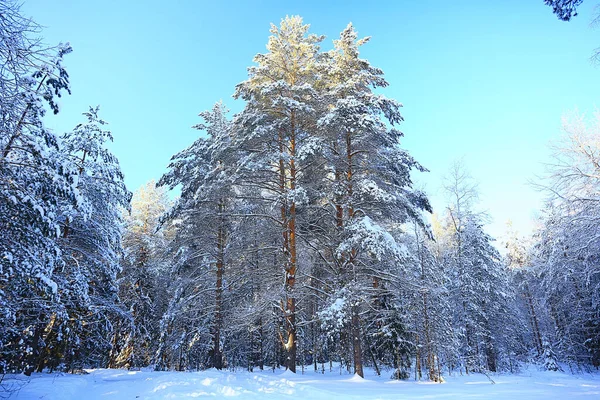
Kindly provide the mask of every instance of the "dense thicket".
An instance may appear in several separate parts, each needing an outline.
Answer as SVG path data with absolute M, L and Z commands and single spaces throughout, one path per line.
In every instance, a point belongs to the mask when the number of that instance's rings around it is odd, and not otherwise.
M 598 266 L 600 230 L 598 224 L 599 218 L 600 192 L 600 113 L 587 120 L 584 116 L 576 115 L 565 118 L 563 126 L 565 134 L 560 143 L 555 146 L 554 163 L 548 166 L 547 187 L 548 201 L 535 236 L 527 278 L 544 315 L 544 323 L 539 329 L 539 334 L 560 360 L 575 366 L 589 365 L 600 366 L 600 270 Z
M 299 17 L 287 17 L 279 27 L 272 26 L 266 54 L 257 54 L 247 80 L 237 86 L 235 96 L 246 101 L 246 107 L 230 120 L 222 103 L 201 114 L 206 135 L 175 157 L 159 185 L 182 186 L 182 196 L 165 218 L 178 226 L 171 252 L 174 276 L 168 309 L 161 323 L 161 341 L 156 366 L 179 369 L 236 367 L 259 368 L 285 366 L 294 372 L 298 364 L 323 369 L 333 361 L 362 376 L 364 365 L 393 368 L 395 378 L 408 377 L 414 366 L 415 376 L 439 380 L 444 368 L 466 372 L 515 370 L 522 361 L 543 360 L 550 352 L 565 361 L 574 354 L 575 348 L 556 349 L 543 330 L 551 324 L 551 312 L 540 308 L 545 295 L 538 291 L 544 280 L 531 281 L 532 257 L 516 237 L 507 242 L 508 256 L 502 257 L 484 228 L 487 217 L 476 211 L 477 188 L 461 165 L 453 166 L 444 187 L 449 204 L 430 229 L 423 213 L 432 211 L 425 195 L 412 187 L 411 171 L 426 171 L 400 145 L 400 104 L 379 93 L 387 84 L 383 72 L 359 56 L 359 48 L 370 39 L 359 39 L 351 24 L 343 31 L 330 52 L 320 50 L 321 36 L 313 35 Z M 573 324 L 593 329 L 592 313 L 586 320 Z M 591 347 L 589 338 L 578 336 L 575 341 L 582 347 Z M 580 288 L 579 302 L 594 300 Z
M 70 90 L 62 59 L 71 47 L 44 48 L 31 37 L 38 28 L 20 15 L 13 2 L 1 6 L 0 255 L 0 372 L 111 367 L 190 370 L 208 368 L 312 368 L 324 371 L 334 365 L 363 376 L 365 364 L 401 380 L 411 376 L 439 381 L 446 372 L 515 371 L 521 362 L 537 361 L 547 369 L 600 364 L 600 324 L 597 231 L 599 123 L 590 128 L 579 118 L 566 125 L 568 139 L 550 170 L 548 207 L 532 242 L 509 233 L 504 257 L 485 230 L 486 214 L 477 211 L 477 188 L 467 171 L 458 163 L 450 168 L 444 186 L 448 206 L 427 221 L 432 210 L 426 195 L 414 187 L 411 173 L 427 171 L 401 145 L 401 103 L 382 95 L 388 84 L 382 71 L 360 57 L 359 50 L 370 38 L 359 39 L 351 23 L 327 51 L 321 50 L 322 36 L 314 35 L 300 17 L 288 17 L 272 28 L 266 53 L 256 55 L 247 79 L 236 86 L 235 97 L 244 101 L 244 109 L 231 119 L 223 102 L 200 114 L 199 137 L 186 149 L 174 155 L 164 177 L 138 190 L 131 200 L 116 158 L 105 148 L 112 135 L 94 107 L 84 114 L 85 121 L 61 136 L 43 126 L 45 111 L 59 112 L 55 98 Z M 169 200 L 166 188 L 181 191 L 174 203 Z
M 117 160 L 104 146 L 113 137 L 104 128 L 105 122 L 98 118 L 97 108 L 83 114 L 87 121 L 76 126 L 73 131 L 60 136 L 45 127 L 43 117 L 47 111 L 59 112 L 57 98 L 70 90 L 68 76 L 61 59 L 72 50 L 68 44 L 50 48 L 43 46 L 35 36 L 39 30 L 33 22 L 21 16 L 17 4 L 9 1 L 0 3 L 0 176 L 0 372 L 23 371 L 28 374 L 45 368 L 70 370 L 90 365 L 105 366 L 109 355 L 114 322 L 127 316 L 118 301 L 116 275 L 120 267 L 120 214 L 117 207 L 128 207 L 129 198 Z

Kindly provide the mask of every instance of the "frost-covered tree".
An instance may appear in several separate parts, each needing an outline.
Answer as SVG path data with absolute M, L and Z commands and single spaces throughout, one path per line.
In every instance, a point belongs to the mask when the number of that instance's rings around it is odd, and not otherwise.
M 548 177 L 541 186 L 548 195 L 548 202 L 539 228 L 535 235 L 536 241 L 533 254 L 534 269 L 540 278 L 539 296 L 548 313 L 554 333 L 546 333 L 560 360 L 579 365 L 584 364 L 600 365 L 600 302 L 600 272 L 597 261 L 600 253 L 598 242 L 600 235 L 598 228 L 600 192 L 600 146 L 598 138 L 600 134 L 600 114 L 589 119 L 575 113 L 563 120 L 564 137 L 554 149 L 554 163 L 548 166 Z
M 413 240 L 409 245 L 416 259 L 417 268 L 412 273 L 416 290 L 412 291 L 410 307 L 413 316 L 411 327 L 415 334 L 415 367 L 419 380 L 421 376 L 421 370 L 422 364 L 427 369 L 427 379 L 437 382 L 442 380 L 441 366 L 445 364 L 453 358 L 445 356 L 453 353 L 453 349 L 456 344 L 453 340 L 451 321 L 450 317 L 452 313 L 448 289 L 448 278 L 439 257 L 436 256 L 436 245 L 431 236 L 415 223 Z
M 52 48 L 44 46 L 37 37 L 40 27 L 20 14 L 19 4 L 11 0 L 0 3 L 0 265 L 0 349 L 2 362 L 0 368 L 30 372 L 38 352 L 39 334 L 41 327 L 39 320 L 45 320 L 51 310 L 57 287 L 52 278 L 53 271 L 61 266 L 61 252 L 57 240 L 61 233 L 60 216 L 66 203 L 73 208 L 81 207 L 82 203 L 76 180 L 76 170 L 60 149 L 58 138 L 42 122 L 47 111 L 58 113 L 58 97 L 70 90 L 67 72 L 62 65 L 63 56 L 72 51 L 68 44 Z
M 535 349 L 537 357 L 541 357 L 543 350 L 543 327 L 541 317 L 545 314 L 541 311 L 538 297 L 539 293 L 539 283 L 533 267 L 530 254 L 532 245 L 531 241 L 521 237 L 512 229 L 512 222 L 509 222 L 506 237 L 503 244 L 506 250 L 505 260 L 514 289 L 517 294 L 517 308 L 522 316 L 521 318 L 528 321 L 529 329 L 522 334 L 523 338 L 528 338 L 522 344 L 522 349 Z
M 162 322 L 162 340 L 159 358 L 160 367 L 167 367 L 162 360 L 175 348 L 187 347 L 197 353 L 185 363 L 213 367 L 220 369 L 225 365 L 223 353 L 225 306 L 227 301 L 224 294 L 228 270 L 232 269 L 230 250 L 235 239 L 234 226 L 231 215 L 236 212 L 236 207 L 241 207 L 240 202 L 235 203 L 234 183 L 236 175 L 230 161 L 237 157 L 230 144 L 231 125 L 226 116 L 227 110 L 220 101 L 209 111 L 200 114 L 204 122 L 194 127 L 207 133 L 207 137 L 198 139 L 187 149 L 174 156 L 169 167 L 170 171 L 161 178 L 158 184 L 173 188 L 182 184 L 181 195 L 164 219 L 176 222 L 177 230 L 172 246 L 175 252 L 175 272 L 179 278 L 172 287 L 173 296 Z M 182 365 L 183 358 L 179 355 L 178 365 Z
M 246 101 L 245 109 L 234 120 L 235 146 L 247 150 L 239 165 L 239 170 L 247 184 L 256 188 L 261 202 L 279 211 L 269 218 L 281 232 L 281 248 L 278 258 L 285 281 L 281 296 L 281 309 L 285 318 L 285 333 L 280 336 L 287 355 L 286 365 L 292 372 L 296 372 L 297 342 L 296 283 L 299 261 L 299 231 L 303 229 L 299 223 L 298 214 L 307 200 L 307 187 L 311 182 L 303 172 L 307 166 L 304 155 L 310 154 L 315 131 L 318 94 L 316 87 L 318 80 L 316 68 L 319 54 L 319 44 L 324 38 L 307 32 L 310 26 L 304 24 L 301 17 L 285 17 L 279 27 L 272 25 L 270 37 L 267 46 L 268 53 L 256 55 L 254 59 L 257 65 L 249 68 L 249 79 L 236 86 L 235 97 Z
M 22 369 L 27 373 L 37 370 L 61 368 L 66 370 L 88 366 L 106 366 L 111 348 L 110 337 L 113 331 L 113 323 L 128 316 L 118 303 L 116 280 L 121 249 L 120 222 L 119 208 L 128 207 L 130 196 L 123 182 L 123 177 L 117 160 L 105 147 L 106 142 L 112 139 L 111 133 L 103 128 L 104 122 L 97 117 L 97 108 L 84 113 L 88 122 L 77 125 L 74 130 L 63 135 L 55 150 L 61 156 L 61 165 L 73 171 L 70 179 L 77 195 L 75 204 L 68 198 L 57 198 L 56 215 L 52 216 L 56 232 L 46 237 L 55 247 L 56 262 L 45 274 L 40 273 L 25 280 L 19 279 L 19 274 L 11 282 L 17 291 L 10 299 L 19 314 L 13 323 L 21 332 L 7 348 L 24 348 L 22 357 L 11 356 L 11 369 Z M 28 221 L 18 219 L 23 214 L 15 214 L 13 223 L 27 225 Z M 34 277 L 42 280 L 52 291 L 36 285 Z M 26 243 L 30 251 L 35 252 L 39 250 Z
M 74 130 L 63 135 L 62 140 L 63 147 L 77 169 L 77 186 L 87 205 L 86 213 L 67 207 L 63 213 L 60 245 L 64 259 L 64 266 L 55 273 L 59 288 L 60 300 L 64 307 L 58 315 L 58 328 L 65 329 L 64 336 L 70 344 L 65 346 L 65 352 L 78 355 L 71 360 L 81 366 L 87 365 L 107 366 L 110 351 L 115 347 L 110 341 L 116 324 L 130 317 L 119 303 L 117 275 L 121 268 L 120 263 L 122 249 L 121 236 L 121 210 L 128 209 L 131 196 L 124 183 L 124 177 L 117 159 L 106 147 L 113 139 L 111 132 L 105 129 L 107 123 L 98 117 L 98 108 L 91 108 L 83 114 L 87 121 L 76 126 Z
M 561 370 L 561 369 L 557 361 L 556 355 L 552 349 L 550 344 L 546 339 L 542 343 L 543 354 L 542 352 L 543 365 L 544 369 L 548 371 L 557 371 Z
M 324 131 L 325 155 L 329 162 L 328 174 L 332 177 L 328 201 L 333 207 L 331 214 L 338 228 L 335 253 L 335 261 L 339 268 L 340 290 L 347 294 L 344 302 L 349 308 L 349 335 L 352 344 L 355 373 L 363 376 L 363 332 L 361 319 L 380 321 L 366 329 L 376 331 L 383 329 L 386 314 L 398 313 L 390 296 L 384 292 L 391 289 L 389 277 L 398 272 L 398 265 L 406 261 L 407 255 L 392 233 L 398 232 L 398 225 L 413 220 L 423 225 L 421 211 L 431 209 L 425 196 L 412 188 L 411 169 L 425 171 L 399 144 L 402 133 L 395 128 L 402 120 L 399 103 L 374 92 L 374 89 L 388 86 L 382 71 L 359 57 L 359 47 L 368 42 L 369 38 L 359 40 L 351 23 L 334 42 L 334 50 L 328 53 L 326 76 L 327 88 L 323 98 L 325 105 L 324 112 L 317 124 Z M 376 315 L 367 316 L 366 311 L 375 304 Z
M 167 293 L 166 288 L 170 282 L 170 273 L 165 252 L 173 235 L 172 227 L 167 224 L 159 230 L 159 220 L 170 208 L 170 201 L 164 188 L 157 188 L 153 179 L 135 192 L 131 202 L 131 212 L 125 216 L 125 228 L 123 234 L 123 249 L 122 270 L 119 276 L 119 296 L 121 301 L 131 314 L 132 319 L 120 325 L 114 341 L 119 347 L 111 353 L 115 356 L 112 361 L 115 366 L 142 367 L 150 364 L 156 352 L 159 338 L 159 322 L 167 303 Z
M 500 364 L 508 361 L 508 356 L 514 350 L 512 340 L 514 332 L 504 335 L 496 335 L 500 331 L 506 331 L 517 325 L 513 318 L 514 296 L 505 265 L 493 244 L 493 239 L 483 230 L 484 220 L 482 215 L 475 212 L 474 207 L 477 197 L 476 185 L 462 164 L 456 162 L 452 167 L 444 186 L 450 201 L 446 211 L 444 234 L 445 248 L 441 256 L 449 275 L 449 284 L 453 313 L 453 333 L 458 343 L 456 351 L 454 365 L 463 367 L 466 372 L 486 370 L 493 371 L 504 368 Z
M 411 286 L 401 278 L 415 264 L 404 242 L 408 237 L 401 226 L 408 222 L 424 227 L 421 212 L 430 208 L 425 196 L 412 188 L 410 171 L 423 169 L 399 145 L 400 132 L 392 127 L 400 122 L 399 104 L 373 92 L 377 88 L 387 86 L 381 71 L 358 57 L 358 47 L 368 40 L 358 40 L 352 25 L 344 31 L 331 52 L 321 53 L 318 46 L 323 37 L 308 34 L 308 28 L 299 17 L 291 17 L 272 27 L 266 54 L 257 55 L 248 80 L 238 85 L 236 95 L 247 103 L 231 124 L 225 122 L 223 105 L 201 115 L 207 122 L 199 127 L 209 134 L 172 159 L 171 170 L 159 184 L 183 187 L 182 195 L 168 217 L 179 224 L 175 241 L 177 282 L 172 286 L 170 307 L 162 322 L 163 339 L 159 356 L 160 367 L 190 368 L 196 365 L 222 367 L 224 354 L 228 363 L 247 363 L 248 367 L 284 364 L 293 372 L 299 364 L 338 359 L 362 375 L 363 357 L 377 366 L 377 358 L 389 364 L 408 364 L 410 350 L 405 339 L 408 303 L 401 296 Z M 341 303 L 342 323 L 330 321 Z M 226 286 L 229 297 L 223 295 Z

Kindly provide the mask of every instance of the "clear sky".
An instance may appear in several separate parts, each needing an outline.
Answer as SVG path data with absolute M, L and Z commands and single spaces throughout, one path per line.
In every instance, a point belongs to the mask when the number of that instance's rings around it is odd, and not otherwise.
M 461 156 L 479 183 L 481 206 L 494 218 L 488 230 L 495 236 L 503 234 L 506 220 L 512 219 L 516 228 L 527 233 L 533 213 L 541 207 L 541 196 L 527 184 L 543 171 L 542 163 L 549 162 L 547 144 L 559 136 L 561 115 L 574 109 L 591 114 L 600 104 L 600 68 L 589 64 L 590 53 L 600 45 L 600 30 L 588 27 L 596 0 L 585 0 L 578 17 L 568 23 L 559 21 L 540 0 L 311 1 L 140 1 L 24 0 L 23 12 L 46 27 L 43 33 L 46 43 L 70 42 L 75 50 L 64 61 L 71 78 L 73 94 L 63 100 L 61 114 L 47 118 L 47 125 L 60 132 L 74 128 L 89 105 L 101 105 L 100 116 L 108 121 L 116 141 L 111 148 L 120 160 L 129 189 L 134 190 L 151 179 L 157 179 L 165 172 L 170 156 L 188 146 L 200 133 L 190 128 L 199 121 L 197 114 L 222 98 L 235 113 L 243 106 L 231 98 L 236 84 L 245 79 L 254 54 L 265 51 L 270 22 L 277 24 L 285 15 L 301 15 L 314 33 L 326 35 L 325 49 L 350 21 L 362 36 L 372 36 L 372 41 L 362 48 L 362 56 L 384 70 L 390 85 L 383 93 L 404 103 L 403 145 L 430 171 L 415 178 L 430 193 L 435 210 L 442 211 L 445 202 L 438 189 L 449 163 Z

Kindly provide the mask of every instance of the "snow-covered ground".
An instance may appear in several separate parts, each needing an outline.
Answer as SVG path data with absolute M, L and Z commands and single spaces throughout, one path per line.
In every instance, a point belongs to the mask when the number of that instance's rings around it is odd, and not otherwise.
M 327 372 L 323 375 L 310 370 L 296 375 L 289 372 L 222 372 L 214 370 L 199 372 L 163 372 L 112 370 L 92 370 L 89 375 L 45 374 L 36 374 L 29 378 L 22 376 L 5 377 L 2 387 L 14 389 L 10 399 L 70 400 L 121 399 L 190 399 L 200 397 L 250 399 L 395 399 L 504 399 L 512 400 L 525 399 L 600 399 L 600 374 L 572 374 L 557 372 L 539 372 L 534 366 L 516 375 L 493 375 L 494 384 L 484 375 L 454 376 L 446 378 L 446 382 L 442 384 L 408 381 L 391 381 L 385 376 L 379 377 L 369 370 L 365 379 L 355 376 Z M 8 394 L 0 390 L 0 399 Z

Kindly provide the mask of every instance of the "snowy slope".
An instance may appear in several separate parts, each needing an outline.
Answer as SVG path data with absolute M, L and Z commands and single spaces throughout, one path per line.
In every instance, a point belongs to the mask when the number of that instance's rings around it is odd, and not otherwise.
M 182 372 L 148 372 L 117 370 L 94 370 L 88 375 L 35 374 L 31 379 L 21 376 L 11 376 L 3 382 L 3 386 L 18 389 L 9 398 L 23 400 L 41 399 L 45 400 L 96 399 L 188 399 L 200 397 L 250 399 L 365 399 L 520 399 L 600 399 L 600 374 L 573 375 L 559 372 L 538 372 L 532 368 L 518 375 L 497 375 L 492 377 L 496 383 L 492 385 L 486 376 L 477 374 L 468 376 L 448 377 L 447 382 L 442 384 L 408 381 L 391 381 L 383 377 L 377 377 L 369 370 L 366 379 L 355 376 L 327 372 L 323 375 L 309 370 L 304 375 L 278 371 L 257 373 L 239 372 L 234 373 L 212 370 L 192 373 Z

